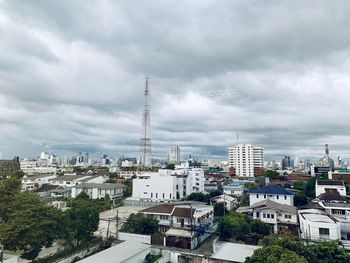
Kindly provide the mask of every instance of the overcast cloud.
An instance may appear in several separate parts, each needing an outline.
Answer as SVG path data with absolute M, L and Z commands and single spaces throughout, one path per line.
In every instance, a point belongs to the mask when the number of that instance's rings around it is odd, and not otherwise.
M 192 153 L 195 157 L 226 158 L 227 147 L 235 143 L 237 133 L 241 142 L 263 145 L 267 158 L 280 158 L 285 155 L 320 158 L 323 153 L 323 145 L 328 142 L 333 157 L 339 155 L 350 159 L 350 124 L 349 120 L 350 84 L 350 1 L 235 1 L 231 0 L 165 1 L 129 1 L 88 1 L 0 0 L 0 149 L 7 158 L 33 156 L 42 151 L 72 154 L 79 151 L 87 151 L 94 154 L 107 153 L 113 156 L 133 156 L 138 154 L 139 139 L 142 133 L 141 120 L 145 76 L 150 77 L 151 105 L 151 132 L 154 156 L 166 157 L 171 145 L 180 145 L 184 154 Z

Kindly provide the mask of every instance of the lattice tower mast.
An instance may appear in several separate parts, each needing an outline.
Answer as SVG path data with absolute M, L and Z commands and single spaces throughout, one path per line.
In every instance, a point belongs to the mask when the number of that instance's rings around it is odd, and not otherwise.
M 140 141 L 141 161 L 141 165 L 144 166 L 150 166 L 151 156 L 151 145 L 150 130 L 150 116 L 149 95 L 150 97 L 149 88 L 149 81 L 147 76 L 146 78 L 145 84 L 144 99 L 144 107 L 142 119 L 143 131 L 143 138 L 142 136 Z

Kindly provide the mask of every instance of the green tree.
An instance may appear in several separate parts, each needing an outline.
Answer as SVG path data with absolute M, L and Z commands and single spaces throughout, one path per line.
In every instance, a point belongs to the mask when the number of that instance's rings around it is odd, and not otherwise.
M 307 260 L 303 257 L 294 252 L 277 245 L 272 245 L 266 247 L 260 248 L 254 251 L 253 255 L 245 260 L 246 263 L 307 263 Z
M 294 206 L 301 207 L 299 206 L 304 206 L 308 204 L 308 199 L 305 193 L 304 192 L 300 192 L 300 193 L 295 194 L 294 199 Z
M 79 193 L 76 198 L 79 199 L 89 199 L 89 195 L 85 192 L 83 191 Z
M 249 233 L 249 219 L 247 215 L 234 212 L 229 215 L 221 218 L 219 220 L 217 232 L 219 235 L 220 240 L 226 241 L 235 240 L 241 240 L 243 239 L 245 234 Z
M 268 169 L 263 169 L 263 170 L 260 175 L 266 177 L 267 177 L 274 180 L 279 179 L 283 179 L 284 177 L 279 175 L 279 173 L 277 171 Z
M 315 190 L 316 178 L 312 178 L 312 179 L 307 181 L 305 188 L 305 193 L 307 197 L 311 198 L 315 198 Z
M 293 252 L 303 257 L 310 263 L 343 263 L 350 262 L 350 255 L 339 245 L 337 241 L 329 241 L 321 242 L 316 244 L 308 245 L 289 236 L 282 236 L 270 235 L 261 240 L 260 244 L 264 247 L 277 246 L 283 247 L 283 248 Z
M 303 181 L 296 181 L 292 183 L 292 187 L 295 189 L 302 191 L 304 191 L 306 187 L 306 183 Z
M 132 213 L 128 218 L 126 222 L 122 227 L 122 231 L 139 234 L 153 234 L 157 232 L 158 232 L 158 226 L 159 220 L 152 216 L 139 213 L 136 214 Z
M 269 234 L 270 232 L 270 225 L 265 223 L 260 220 L 252 220 L 250 223 L 250 230 L 253 234 L 254 233 L 265 236 Z
M 173 169 L 175 169 L 175 165 L 176 164 L 171 163 L 167 164 L 165 169 L 175 170 Z
M 37 257 L 43 246 L 50 246 L 55 239 L 61 238 L 64 231 L 63 227 L 61 224 L 60 212 L 56 209 L 51 207 L 46 207 L 42 205 L 35 207 L 31 207 L 25 210 L 20 210 L 11 216 L 9 221 L 0 225 L 0 242 L 4 245 L 6 249 L 13 250 L 23 250 L 21 257 L 29 260 L 33 260 Z
M 127 187 L 123 194 L 124 198 L 126 198 L 132 196 L 132 179 L 130 180 L 126 180 L 124 184 L 127 186 Z
M 21 180 L 15 177 L 11 177 L 7 179 L 5 179 L 0 181 L 0 222 L 5 220 L 5 222 L 9 219 L 11 207 L 11 205 L 14 201 L 15 198 L 18 193 L 20 193 L 21 185 Z
M 72 230 L 71 236 L 75 241 L 78 246 L 82 241 L 83 243 L 91 239 L 93 232 L 98 229 L 99 221 L 99 211 L 98 207 L 94 206 L 89 206 L 90 202 L 75 202 L 70 209 L 65 212 L 67 216 L 68 220 L 68 224 L 67 228 Z
M 214 216 L 225 216 L 223 215 L 228 214 L 228 212 L 225 206 L 225 203 L 223 202 L 219 202 L 221 203 L 216 203 L 214 206 Z

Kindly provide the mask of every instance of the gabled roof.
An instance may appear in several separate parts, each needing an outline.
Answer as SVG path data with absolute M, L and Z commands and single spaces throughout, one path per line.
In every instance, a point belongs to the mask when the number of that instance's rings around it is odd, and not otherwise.
M 248 194 L 264 194 L 281 195 L 293 195 L 293 193 L 277 185 L 269 185 L 262 188 L 256 189 L 255 189 L 248 191 Z
M 175 207 L 174 212 L 173 210 L 172 216 L 180 217 L 191 218 L 195 212 L 196 209 L 192 208 L 193 209 L 189 208 Z
M 330 190 L 332 191 L 326 191 L 326 192 L 319 195 L 316 199 L 317 199 L 323 202 L 347 202 L 348 200 L 349 199 L 345 197 L 340 195 L 341 194 L 337 191 Z
M 282 204 L 266 199 L 267 200 L 260 201 L 256 203 L 255 202 L 252 206 L 248 207 L 255 210 L 262 210 L 268 208 L 277 211 L 284 212 L 292 214 L 296 214 L 297 212 L 297 208 L 293 206 Z
M 344 186 L 344 182 L 340 180 L 317 180 L 317 185 L 329 185 L 340 186 Z
M 171 214 L 175 206 L 175 204 L 160 204 L 162 205 L 158 205 L 144 209 L 139 211 L 141 213 L 158 214 Z

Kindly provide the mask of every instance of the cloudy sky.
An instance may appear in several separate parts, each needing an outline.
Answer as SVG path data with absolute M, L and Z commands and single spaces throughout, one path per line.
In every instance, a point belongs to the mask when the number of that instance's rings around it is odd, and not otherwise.
M 5 158 L 35 156 L 42 151 L 62 154 L 86 151 L 95 154 L 105 153 L 115 156 L 138 156 L 140 138 L 142 131 L 141 120 L 145 76 L 150 77 L 151 105 L 151 133 L 154 156 L 166 157 L 171 145 L 179 145 L 184 153 L 191 153 L 197 157 L 226 158 L 227 147 L 235 143 L 238 133 L 240 142 L 258 144 L 264 146 L 267 159 L 280 158 L 284 155 L 318 158 L 322 156 L 324 143 L 329 143 L 332 157 L 350 158 L 350 126 L 349 117 L 350 93 L 350 1 L 240 1 L 228 0 L 168 1 L 164 0 L 112 1 L 104 0 L 88 1 L 0 0 L 0 148 Z

